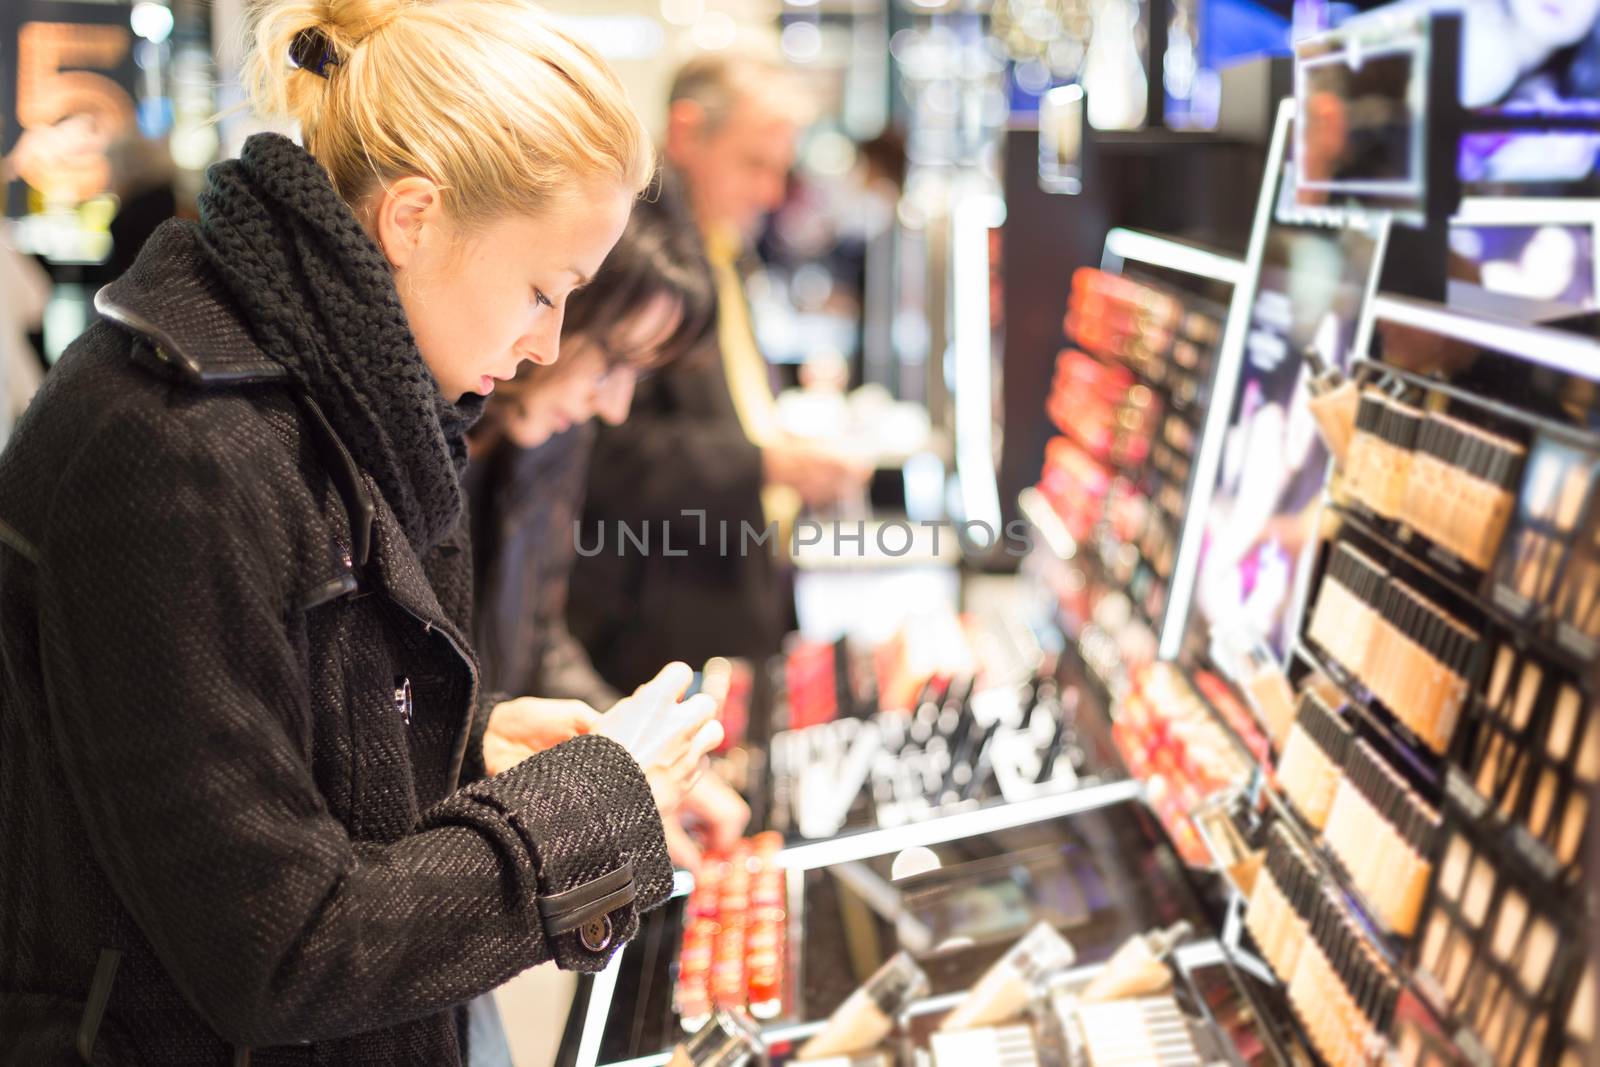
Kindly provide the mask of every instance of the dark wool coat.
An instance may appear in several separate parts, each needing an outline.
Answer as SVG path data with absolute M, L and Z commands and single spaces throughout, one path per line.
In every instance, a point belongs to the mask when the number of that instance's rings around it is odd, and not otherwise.
M 351 443 L 355 416 L 327 417 L 314 376 L 235 287 L 203 217 L 202 227 L 168 223 L 130 274 L 100 295 L 103 316 L 54 370 L 0 460 L 0 1064 L 459 1064 L 457 1005 L 551 957 L 570 969 L 597 970 L 670 890 L 671 869 L 648 783 L 625 750 L 602 738 L 579 738 L 482 781 L 479 671 L 469 646 L 472 564 L 462 523 L 431 541 L 441 506 L 412 467 L 426 461 L 393 441 Z M 246 151 L 245 169 L 287 168 L 303 184 L 321 181 L 278 139 Z M 303 278 L 366 270 L 370 251 L 312 270 L 327 249 L 300 239 Z M 382 416 L 381 387 L 355 376 L 356 396 Z M 417 494 L 399 509 L 382 485 L 408 476 Z M 305 194 L 324 210 L 331 187 Z

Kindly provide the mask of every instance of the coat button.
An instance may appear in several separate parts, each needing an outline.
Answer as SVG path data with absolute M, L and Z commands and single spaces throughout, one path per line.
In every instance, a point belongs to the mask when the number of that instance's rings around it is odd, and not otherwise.
M 394 683 L 393 699 L 395 708 L 406 725 L 411 725 L 414 705 L 412 685 L 408 677 L 397 676 Z
M 580 941 L 584 948 L 591 952 L 597 953 L 605 951 L 610 945 L 612 928 L 609 916 L 602 916 L 584 923 L 579 930 Z

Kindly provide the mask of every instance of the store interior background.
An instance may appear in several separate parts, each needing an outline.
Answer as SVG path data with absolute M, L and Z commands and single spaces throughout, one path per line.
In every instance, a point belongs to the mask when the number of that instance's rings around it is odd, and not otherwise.
M 820 118 L 801 140 L 789 200 L 766 226 L 749 292 L 763 350 L 789 388 L 779 400 L 788 428 L 853 450 L 877 466 L 870 497 L 825 515 L 794 561 L 799 631 L 774 663 L 751 664 L 722 772 L 748 795 L 756 829 L 782 833 L 787 950 L 768 1026 L 779 1059 L 900 948 L 915 944 L 933 985 L 913 1016 L 931 1019 L 1037 920 L 1053 923 L 1093 968 L 1133 934 L 1186 921 L 1196 935 L 1174 959 L 1181 1001 L 1205 1022 L 1214 1059 L 1235 1064 L 1369 1062 L 1291 988 L 1260 885 L 1331 887 L 1374 963 L 1356 978 L 1369 1031 L 1398 1063 L 1596 1064 L 1590 804 L 1600 780 L 1595 660 L 1600 647 L 1600 336 L 1597 332 L 1600 4 L 1554 0 L 1546 8 L 1581 27 L 1502 87 L 1462 80 L 1462 102 L 1476 108 L 1540 101 L 1571 128 L 1543 140 L 1501 135 L 1460 153 L 1445 120 L 1429 130 L 1430 182 L 1391 219 L 1368 198 L 1293 208 L 1294 45 L 1326 35 L 1377 5 L 1245 0 L 562 0 L 547 5 L 611 60 L 643 114 L 659 127 L 673 70 L 698 51 L 755 50 L 784 61 L 814 92 Z M 0 150 L 82 107 L 77 156 L 6 185 L 6 242 L 48 271 L 47 297 L 26 338 L 46 368 L 90 321 L 92 293 L 130 250 L 112 238 L 192 210 L 203 169 L 263 126 L 235 109 L 241 0 L 5 0 L 0 15 Z M 659 1063 L 682 1029 L 679 956 L 692 916 L 674 901 L 604 976 L 580 984 L 566 1031 L 518 1047 L 519 1063 Z M 1350 644 L 1372 558 L 1443 621 L 1408 615 L 1397 629 L 1460 682 L 1422 708 L 1417 677 Z M 1468 462 L 1474 477 L 1415 503 L 1391 472 L 1429 418 L 1498 435 Z M 1393 805 L 1395 887 L 1360 861 L 1361 829 L 1328 821 L 1330 798 L 1358 777 Z M 1463 69 L 1486 69 L 1481 46 L 1535 5 L 1469 0 Z M 1379 391 L 1338 448 L 1314 404 L 1342 378 Z M 1524 960 L 1549 928 L 1566 947 L 1540 974 L 1520 976 L 1492 939 L 1511 937 Z M 1488 919 L 1460 906 L 1450 863 L 1494 885 Z M 1337 372 L 1319 379 L 1310 347 Z M 920 1052 L 928 1027 L 905 1027 Z

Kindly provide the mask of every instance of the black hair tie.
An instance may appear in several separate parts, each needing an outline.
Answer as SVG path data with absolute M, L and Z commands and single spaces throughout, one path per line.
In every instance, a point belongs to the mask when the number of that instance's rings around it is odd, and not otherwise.
M 330 41 L 322 30 L 313 27 L 298 31 L 290 45 L 290 62 L 297 68 L 305 70 L 325 79 L 329 77 L 327 67 L 339 64 Z

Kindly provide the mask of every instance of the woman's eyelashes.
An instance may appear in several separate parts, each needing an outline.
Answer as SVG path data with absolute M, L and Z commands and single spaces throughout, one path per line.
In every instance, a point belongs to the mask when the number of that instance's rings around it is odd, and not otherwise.
M 536 303 L 547 308 L 553 308 L 554 304 L 549 297 L 545 295 L 543 291 L 536 287 L 533 290 Z

